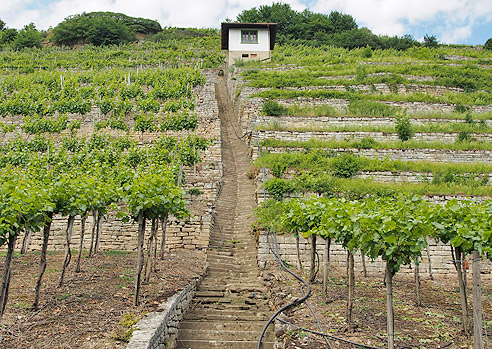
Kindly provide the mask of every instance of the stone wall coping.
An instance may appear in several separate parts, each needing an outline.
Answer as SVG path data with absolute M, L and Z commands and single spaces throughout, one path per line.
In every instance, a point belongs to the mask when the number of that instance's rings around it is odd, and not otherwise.
M 172 343 L 162 341 L 170 332 L 168 328 L 173 327 L 170 322 L 179 322 L 184 314 L 188 309 L 190 304 L 183 301 L 192 299 L 197 287 L 201 281 L 203 276 L 199 276 L 190 282 L 184 289 L 170 297 L 160 307 L 162 311 L 147 313 L 135 326 L 136 330 L 134 331 L 126 349 L 151 349 L 163 347 L 167 348 L 172 347 Z M 174 336 L 178 331 L 172 331 Z

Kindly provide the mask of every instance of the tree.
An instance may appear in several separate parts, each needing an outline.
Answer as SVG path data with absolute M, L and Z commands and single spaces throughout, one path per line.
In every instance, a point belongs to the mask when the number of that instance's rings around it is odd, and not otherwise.
M 0 18 L 0 31 L 4 31 L 2 30 L 6 29 L 6 23 L 2 20 Z
M 491 50 L 492 50 L 492 38 L 490 38 L 485 42 L 484 47 L 484 49 Z
M 424 34 L 424 46 L 426 47 L 433 48 L 438 47 L 438 41 L 435 35 L 430 35 L 426 34 L 425 36 Z
M 163 30 L 157 21 L 141 18 L 130 17 L 120 13 L 106 12 L 90 12 L 67 17 L 53 29 L 53 41 L 59 45 L 72 45 L 80 43 L 91 43 L 97 46 L 126 43 L 134 40 L 136 32 L 147 34 L 155 34 Z
M 402 141 L 407 141 L 411 139 L 414 135 L 414 133 L 409 116 L 405 114 L 396 117 L 396 119 L 395 128 L 399 138 Z
M 91 25 L 87 34 L 87 40 L 96 46 L 112 45 L 126 43 L 130 41 L 134 38 L 134 34 L 122 23 L 114 19 L 110 18 L 99 17 L 93 19 Z
M 18 33 L 16 29 L 10 28 L 4 28 L 0 33 L 0 45 L 3 45 L 12 43 L 15 39 Z
M 337 33 L 353 30 L 358 28 L 357 24 L 354 18 L 350 15 L 346 14 L 336 11 L 332 11 L 328 17 L 329 22 L 331 26 L 332 32 Z
M 38 31 L 33 23 L 30 23 L 20 30 L 13 41 L 12 46 L 17 49 L 26 48 L 36 47 L 37 48 L 41 48 L 41 43 L 43 38 L 42 34 Z
M 352 16 L 335 11 L 328 15 L 318 13 L 314 13 L 308 10 L 301 12 L 294 11 L 289 4 L 282 3 L 278 2 L 271 5 L 263 5 L 258 8 L 254 7 L 248 10 L 245 10 L 237 16 L 237 21 L 242 22 L 263 22 L 278 23 L 277 37 L 276 41 L 281 44 L 288 43 L 293 43 L 306 44 L 312 46 L 320 46 L 329 35 L 357 29 L 357 25 Z

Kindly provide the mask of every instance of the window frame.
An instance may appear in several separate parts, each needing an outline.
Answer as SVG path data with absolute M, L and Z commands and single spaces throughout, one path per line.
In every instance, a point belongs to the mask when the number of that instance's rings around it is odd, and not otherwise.
M 258 44 L 258 30 L 244 29 L 242 29 L 241 32 L 241 44 Z M 256 41 L 251 41 L 251 33 L 255 33 Z M 247 33 L 248 41 L 244 41 L 244 34 Z

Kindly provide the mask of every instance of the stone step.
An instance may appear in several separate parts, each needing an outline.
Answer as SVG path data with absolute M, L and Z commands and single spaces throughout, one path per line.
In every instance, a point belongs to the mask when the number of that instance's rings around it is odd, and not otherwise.
M 177 348 L 181 349 L 185 348 L 202 349 L 212 348 L 243 349 L 254 349 L 257 345 L 257 341 L 228 341 L 206 340 L 177 340 Z M 261 348 L 264 349 L 274 349 L 274 342 L 263 342 Z
M 215 283 L 204 283 L 202 282 L 199 287 L 199 291 L 227 291 L 235 293 L 251 291 L 254 292 L 265 294 L 268 292 L 268 289 L 256 282 L 256 284 L 250 283 L 219 283 L 221 284 Z
M 211 309 L 220 310 L 246 311 L 258 312 L 260 310 L 260 306 L 264 307 L 263 303 L 256 304 L 236 303 L 202 303 L 198 302 L 193 304 L 193 310 L 207 310 Z
M 252 257 L 248 259 L 243 260 L 238 258 L 228 259 L 220 257 L 210 257 L 206 260 L 209 267 L 225 268 L 230 268 L 235 269 L 247 267 L 257 270 L 258 268 L 256 260 Z
M 230 311 L 218 309 L 217 310 L 211 309 L 205 310 L 193 310 L 184 315 L 184 320 L 202 320 L 225 321 L 266 321 L 270 318 L 266 313 L 262 313 L 245 311 Z
M 266 323 L 265 321 L 224 321 L 216 322 L 208 321 L 208 322 L 192 320 L 184 320 L 180 322 L 180 329 L 189 329 L 196 328 L 198 325 L 200 329 L 205 330 L 226 330 L 230 331 L 234 330 L 255 331 L 262 330 Z
M 213 277 L 217 276 L 224 277 L 229 277 L 229 276 L 234 278 L 237 280 L 241 278 L 248 277 L 257 277 L 258 275 L 257 271 L 253 269 L 247 270 L 239 270 L 229 269 L 226 267 L 221 267 L 221 268 L 213 266 L 208 268 L 208 275 Z
M 181 341 L 190 340 L 194 340 L 198 339 L 203 340 L 236 341 L 247 341 L 258 340 L 262 330 L 262 328 L 258 328 L 257 330 L 251 331 L 242 330 L 239 326 L 234 329 L 222 330 L 205 330 L 200 327 L 198 324 L 196 329 L 179 329 L 179 336 Z M 275 341 L 273 330 L 265 334 L 262 341 L 271 342 Z
M 201 287 L 199 287 L 199 290 L 195 292 L 195 297 L 223 297 L 225 296 L 225 292 L 224 291 L 210 290 L 201 290 Z
M 224 297 L 197 297 L 193 298 L 193 302 L 199 304 L 212 303 L 225 303 L 252 304 L 253 299 L 255 301 L 262 299 L 262 295 L 254 293 L 243 294 L 237 293 L 232 293 Z M 248 300 L 248 302 L 245 301 Z

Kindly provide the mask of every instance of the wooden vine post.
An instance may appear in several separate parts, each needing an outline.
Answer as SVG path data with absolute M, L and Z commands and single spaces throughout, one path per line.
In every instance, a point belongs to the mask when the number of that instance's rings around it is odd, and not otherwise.
M 481 281 L 480 254 L 477 250 L 472 252 L 473 262 L 473 306 L 474 340 L 474 349 L 479 349 L 484 348 L 483 343 L 483 324 L 481 290 Z

